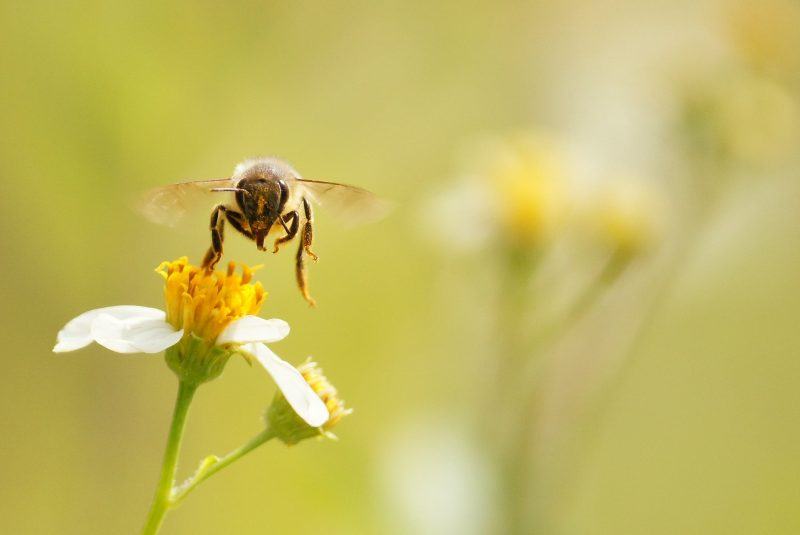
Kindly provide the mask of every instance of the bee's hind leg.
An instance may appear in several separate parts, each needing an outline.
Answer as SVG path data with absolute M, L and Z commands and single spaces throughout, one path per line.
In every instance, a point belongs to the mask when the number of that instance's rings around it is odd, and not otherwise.
M 303 204 L 305 219 L 301 242 L 301 246 L 305 251 L 315 262 L 318 260 L 318 256 L 310 249 L 313 241 L 313 214 L 310 205 L 307 200 L 303 197 Z
M 279 250 L 281 245 L 293 239 L 297 235 L 299 227 L 299 215 L 296 211 L 292 211 L 282 217 L 281 221 L 287 233 L 286 235 L 275 240 L 274 244 L 273 253 L 277 253 Z M 286 222 L 288 222 L 291 221 L 290 226 L 286 228 Z
M 307 270 L 305 263 L 305 248 L 303 240 L 300 240 L 298 246 L 296 257 L 296 278 L 299 290 L 304 298 L 311 307 L 316 307 L 316 301 L 311 297 L 308 286 Z
M 214 209 L 211 215 L 210 221 L 211 239 L 212 243 L 205 256 L 202 263 L 202 267 L 208 271 L 212 271 L 221 258 L 223 253 L 224 229 L 225 217 L 227 210 L 224 205 L 217 205 Z
M 315 261 L 319 258 L 310 249 L 313 238 L 313 221 L 311 208 L 307 200 L 304 197 L 303 204 L 305 219 L 302 234 L 299 240 L 296 256 L 296 275 L 297 283 L 301 293 L 310 306 L 315 307 L 316 303 L 309 293 L 308 284 L 307 272 L 305 262 L 305 254 L 309 254 Z

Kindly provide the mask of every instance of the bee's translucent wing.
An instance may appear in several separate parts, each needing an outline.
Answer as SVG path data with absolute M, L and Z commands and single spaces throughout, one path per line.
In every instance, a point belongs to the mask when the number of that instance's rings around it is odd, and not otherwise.
M 138 211 L 149 220 L 155 223 L 170 226 L 174 226 L 191 208 L 213 203 L 216 188 L 234 187 L 231 178 L 190 181 L 154 188 L 144 193 L 135 206 Z
M 376 221 L 385 216 L 391 210 L 391 203 L 379 197 L 367 190 L 359 187 L 332 182 L 306 179 L 296 179 L 304 192 L 312 201 L 334 214 L 338 218 L 349 224 L 361 224 Z

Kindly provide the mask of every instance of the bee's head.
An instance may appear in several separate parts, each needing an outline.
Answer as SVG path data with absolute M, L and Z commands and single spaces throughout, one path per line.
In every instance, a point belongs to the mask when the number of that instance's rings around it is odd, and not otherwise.
M 279 216 L 287 198 L 286 187 L 283 182 L 269 177 L 250 177 L 241 180 L 237 186 L 236 199 L 242 212 L 250 227 L 259 250 L 265 250 L 264 241 L 267 235 Z

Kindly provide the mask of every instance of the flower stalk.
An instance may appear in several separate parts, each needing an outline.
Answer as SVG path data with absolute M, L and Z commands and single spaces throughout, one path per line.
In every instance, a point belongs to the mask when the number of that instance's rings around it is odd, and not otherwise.
M 200 464 L 195 474 L 180 485 L 172 489 L 171 496 L 169 502 L 171 507 L 177 507 L 187 496 L 192 491 L 205 480 L 270 440 L 275 437 L 275 433 L 271 429 L 267 428 L 247 442 L 221 458 L 214 456 L 206 457 Z
M 171 499 L 180 448 L 188 411 L 196 389 L 197 385 L 180 380 L 174 409 L 159 481 L 157 485 L 155 495 L 142 534 L 147 535 L 155 535 L 159 530 L 168 509 L 174 505 Z
M 534 277 L 541 256 L 539 251 L 507 244 L 502 260 L 503 282 L 498 310 L 498 339 L 503 343 L 495 387 L 496 402 L 493 411 L 502 411 L 502 407 L 516 405 L 522 397 L 520 389 L 516 388 L 517 376 L 530 355 L 526 343 L 525 314 L 536 300 L 536 296 L 530 293 L 530 282 Z M 526 520 L 526 504 L 530 466 L 528 460 L 532 422 L 522 425 L 513 418 L 499 421 L 500 427 L 497 431 L 498 443 L 496 447 L 496 467 L 500 493 L 501 516 L 497 531 L 513 534 L 523 533 Z

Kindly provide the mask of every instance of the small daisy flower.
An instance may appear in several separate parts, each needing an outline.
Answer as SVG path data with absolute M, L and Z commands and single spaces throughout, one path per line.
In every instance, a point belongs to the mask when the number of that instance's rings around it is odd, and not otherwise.
M 282 392 L 277 392 L 265 415 L 265 420 L 269 429 L 275 436 L 288 445 L 292 445 L 305 439 L 320 436 L 325 436 L 336 439 L 330 430 L 345 416 L 349 415 L 353 410 L 345 407 L 344 402 L 338 396 L 337 390 L 328 380 L 319 366 L 309 358 L 298 368 L 303 378 L 315 393 L 325 404 L 330 417 L 322 426 L 312 426 L 299 418 Z
M 257 361 L 272 377 L 289 405 L 309 426 L 318 427 L 329 421 L 329 413 L 325 403 L 296 368 L 273 353 L 265 344 L 281 340 L 289 334 L 289 324 L 279 319 L 263 319 L 257 315 L 267 295 L 259 282 L 252 283 L 252 270 L 243 264 L 239 275 L 233 262 L 226 272 L 208 272 L 192 264 L 184 257 L 175 261 L 162 263 L 156 270 L 165 280 L 166 310 L 131 305 L 113 306 L 87 311 L 72 320 L 58 333 L 54 353 L 74 351 L 95 342 L 117 353 L 158 353 L 164 350 L 168 366 L 185 382 L 197 385 L 218 377 L 231 355 L 241 355 L 250 362 Z
M 585 208 L 588 227 L 587 231 L 593 235 L 609 249 L 626 258 L 632 258 L 649 250 L 663 238 L 665 221 L 665 208 L 663 198 L 654 186 L 634 177 L 621 176 L 611 180 L 593 195 Z
M 557 145 L 546 137 L 528 133 L 524 133 L 510 137 L 496 147 L 496 152 L 484 172 L 484 177 L 492 188 L 497 208 L 498 221 L 504 234 L 527 246 L 544 242 L 551 238 L 563 224 L 563 216 L 566 210 L 567 195 L 565 190 L 566 174 L 563 158 Z
M 797 29 L 800 25 L 800 6 L 795 0 L 739 0 L 726 7 L 723 22 L 734 51 L 753 69 L 783 78 L 791 79 L 800 65 L 800 33 Z
M 436 214 L 432 225 L 426 225 L 426 233 L 432 227 L 448 248 L 463 252 L 479 251 L 498 239 L 521 249 L 535 248 L 549 243 L 563 228 L 569 205 L 567 186 L 568 173 L 565 156 L 558 144 L 547 136 L 528 132 L 521 132 L 479 143 L 468 158 L 467 170 L 462 178 L 433 199 L 431 205 L 425 208 L 427 213 Z

